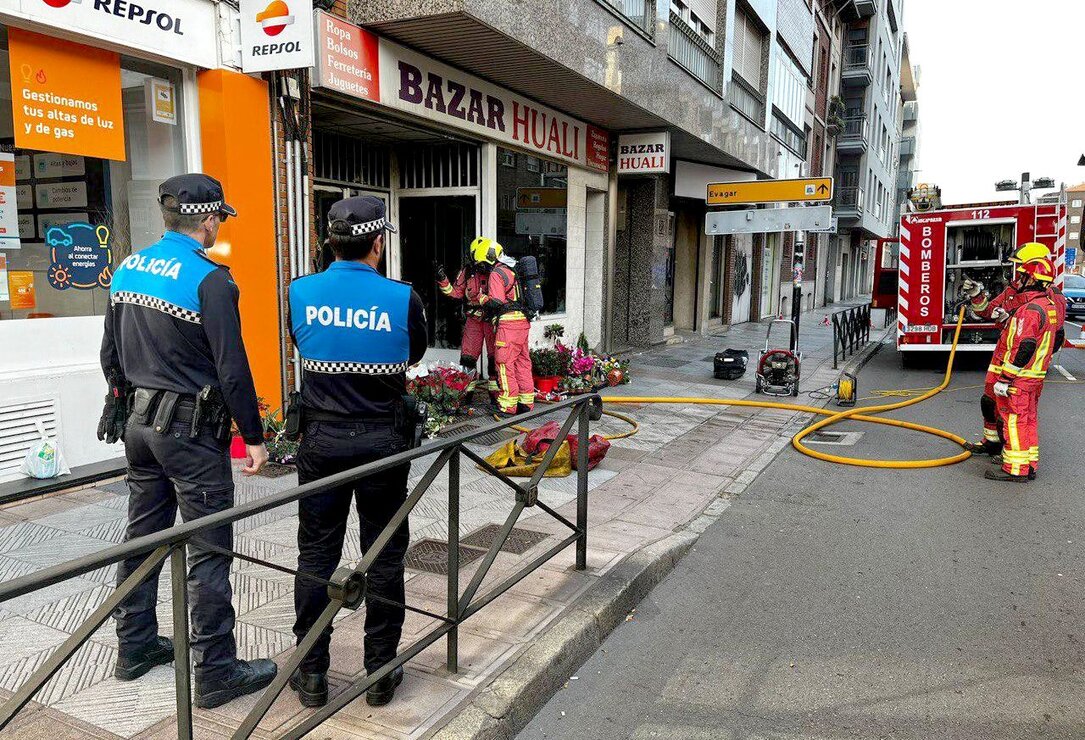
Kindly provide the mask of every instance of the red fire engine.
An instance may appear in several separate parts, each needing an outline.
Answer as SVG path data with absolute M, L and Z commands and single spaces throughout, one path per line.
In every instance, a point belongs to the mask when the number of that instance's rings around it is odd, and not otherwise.
M 1067 214 L 1065 201 L 1024 205 L 1000 203 L 958 205 L 902 215 L 900 228 L 897 345 L 901 353 L 949 350 L 960 307 L 970 305 L 960 288 L 966 278 L 981 282 L 989 295 L 995 296 L 1007 286 L 1012 275 L 1010 257 L 1019 245 L 1033 241 L 1044 243 L 1053 251 L 1056 269 L 1055 286 L 1060 288 L 1064 280 Z M 998 326 L 967 311 L 958 351 L 993 351 L 999 332 Z

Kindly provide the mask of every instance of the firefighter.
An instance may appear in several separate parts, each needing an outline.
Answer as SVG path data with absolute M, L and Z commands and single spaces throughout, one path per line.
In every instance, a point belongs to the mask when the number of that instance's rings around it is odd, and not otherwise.
M 1022 262 L 1016 270 L 1025 277 L 1020 289 L 1023 300 L 1014 315 L 1004 326 L 1006 353 L 994 359 L 1001 367 L 1001 373 L 993 388 L 1005 443 L 1000 471 L 986 471 L 985 478 L 998 481 L 1026 482 L 1035 478 L 1039 455 L 1037 406 L 1044 379 L 1053 355 L 1059 348 L 1059 333 L 1061 328 L 1060 305 L 1050 287 L 1054 277 L 1054 268 L 1050 259 L 1041 257 Z
M 469 264 L 461 268 L 454 281 L 450 281 L 444 267 L 438 264 L 436 268 L 437 285 L 442 294 L 452 299 L 465 300 L 465 322 L 461 347 L 460 364 L 470 370 L 478 371 L 478 360 L 485 346 L 487 357 L 487 390 L 495 401 L 499 390 L 497 379 L 495 355 L 495 329 L 493 323 L 487 320 L 479 300 L 486 288 L 490 270 L 487 262 L 478 263 L 472 259 Z M 484 241 L 484 237 L 477 237 L 470 247 L 472 254 L 475 246 Z
M 1015 271 L 1009 285 L 996 298 L 988 299 L 982 283 L 966 279 L 961 286 L 965 296 L 971 299 L 971 310 L 979 317 L 992 320 L 999 324 L 1004 324 L 1024 300 L 1020 292 L 1022 274 L 1016 271 L 1016 266 L 1027 260 L 1050 257 L 1048 246 L 1035 242 L 1030 242 L 1019 247 L 1010 259 Z M 965 446 L 972 454 L 997 456 L 1002 453 L 1003 443 L 996 402 L 993 390 L 1000 377 L 1001 370 L 1000 359 L 1005 355 L 1006 349 L 1004 342 L 1007 334 L 1001 332 L 986 375 L 984 391 L 980 401 L 981 412 L 983 420 L 983 439 L 979 442 L 967 442 Z
M 533 409 L 535 399 L 532 366 L 528 347 L 530 324 L 522 301 L 521 290 L 514 267 L 515 261 L 504 255 L 502 245 L 490 239 L 476 240 L 473 246 L 474 261 L 489 266 L 489 276 L 485 292 L 480 297 L 480 304 L 496 324 L 495 351 L 497 375 L 499 383 L 498 408 L 500 416 L 510 416 Z
M 168 178 L 159 186 L 159 202 L 166 231 L 160 241 L 126 258 L 113 277 L 106 314 L 101 359 L 111 392 L 98 431 L 99 440 L 124 440 L 130 498 L 125 540 L 133 540 L 173 527 L 178 510 L 186 523 L 233 508 L 236 496 L 228 452 L 231 417 L 244 437 L 248 458 L 241 474 L 254 476 L 268 460 L 256 392 L 242 337 L 238 288 L 227 268 L 213 261 L 206 251 L 215 245 L 221 223 L 238 213 L 225 201 L 221 183 L 208 175 L 193 173 Z M 228 525 L 205 531 L 189 543 L 187 584 L 190 599 L 196 706 L 212 709 L 271 684 L 278 666 L 269 659 L 238 659 L 230 578 L 233 529 Z M 114 676 L 120 681 L 131 681 L 174 659 L 172 640 L 160 635 L 157 616 L 160 564 L 114 611 L 119 646 Z M 119 564 L 117 579 L 121 584 L 144 563 L 141 554 Z
M 297 461 L 299 483 L 304 485 L 410 449 L 418 441 L 418 422 L 406 395 L 406 370 L 421 360 L 429 343 L 423 302 L 410 285 L 383 277 L 378 270 L 385 247 L 385 233 L 394 231 L 382 200 L 365 194 L 336 202 L 329 211 L 329 243 L 337 259 L 324 272 L 296 279 L 289 288 L 290 327 L 302 361 L 300 428 L 302 432 Z M 320 582 L 331 577 L 341 560 L 352 500 L 359 514 L 358 534 L 363 552 L 371 549 L 406 498 L 410 463 L 395 466 L 299 501 L 298 572 L 295 582 L 295 637 L 300 644 L 329 603 L 328 588 Z M 364 668 L 370 675 L 396 658 L 404 620 L 404 558 L 410 539 L 406 520 L 389 538 L 366 574 Z M 317 707 L 327 703 L 332 628 L 328 626 L 289 681 L 304 706 Z M 389 704 L 404 674 L 399 666 L 369 688 L 365 699 L 371 707 Z

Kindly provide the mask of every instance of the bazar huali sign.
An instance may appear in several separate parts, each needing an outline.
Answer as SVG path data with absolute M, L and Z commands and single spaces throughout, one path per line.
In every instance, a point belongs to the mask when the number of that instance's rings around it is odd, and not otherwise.
M 319 85 L 364 98 L 434 121 L 536 152 L 541 155 L 600 170 L 608 169 L 608 134 L 602 130 L 481 79 L 448 66 L 320 12 L 316 22 L 321 61 L 317 66 Z M 374 48 L 378 53 L 363 53 Z

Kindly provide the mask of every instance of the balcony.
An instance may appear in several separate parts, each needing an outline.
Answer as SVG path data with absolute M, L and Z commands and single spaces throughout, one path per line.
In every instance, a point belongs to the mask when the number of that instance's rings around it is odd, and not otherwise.
M 878 5 L 877 0 L 855 0 L 855 7 L 860 16 L 865 18 L 873 16 L 877 13 L 877 9 Z
M 732 108 L 763 130 L 765 123 L 765 104 L 763 99 L 752 87 L 736 74 L 732 76 L 731 84 L 728 90 L 727 99 Z
M 914 156 L 916 152 L 916 137 L 911 136 L 901 139 L 899 150 L 899 155 L 901 158 Z
M 844 53 L 844 63 L 841 80 L 844 86 L 867 86 L 873 82 L 873 74 L 871 61 L 872 55 L 868 44 L 847 46 Z
M 655 2 L 650 3 L 645 0 L 596 0 L 602 5 L 613 11 L 634 26 L 643 31 L 650 37 L 654 34 Z
M 919 116 L 918 105 L 917 101 L 904 102 L 903 111 L 903 120 L 905 124 L 912 122 L 918 121 Z
M 837 187 L 833 203 L 835 213 L 841 218 L 861 218 L 864 212 L 865 194 L 863 187 Z
M 868 137 L 868 123 L 866 115 L 848 117 L 844 118 L 844 127 L 837 139 L 837 151 L 841 154 L 862 154 L 866 152 L 869 146 Z
M 802 159 L 806 160 L 807 146 L 806 136 L 797 130 L 774 111 L 771 123 L 771 132 L 774 138 Z
M 670 15 L 668 46 L 668 56 L 717 94 L 722 94 L 722 55 L 679 16 L 672 11 Z

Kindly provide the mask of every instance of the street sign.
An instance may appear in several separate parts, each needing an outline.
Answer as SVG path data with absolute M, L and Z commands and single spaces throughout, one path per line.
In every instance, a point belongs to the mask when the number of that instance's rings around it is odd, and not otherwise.
M 833 177 L 780 180 L 741 181 L 708 184 L 706 199 L 707 205 L 727 205 L 784 202 L 815 202 L 831 200 L 833 195 Z
M 833 215 L 828 226 L 823 228 L 809 229 L 809 231 L 816 233 L 826 233 L 835 234 L 839 233 L 839 217 Z
M 516 206 L 517 210 L 547 208 L 567 208 L 567 188 L 523 187 L 517 189 L 517 197 Z
M 764 233 L 798 231 L 825 231 L 831 226 L 833 219 L 832 206 L 821 206 L 766 209 L 752 209 L 740 211 L 725 211 L 709 212 L 706 216 L 705 235 L 717 235 L 751 233 Z
M 1076 264 L 1076 258 L 1077 248 L 1067 248 L 1065 255 L 1065 266 L 1068 270 L 1073 268 Z

